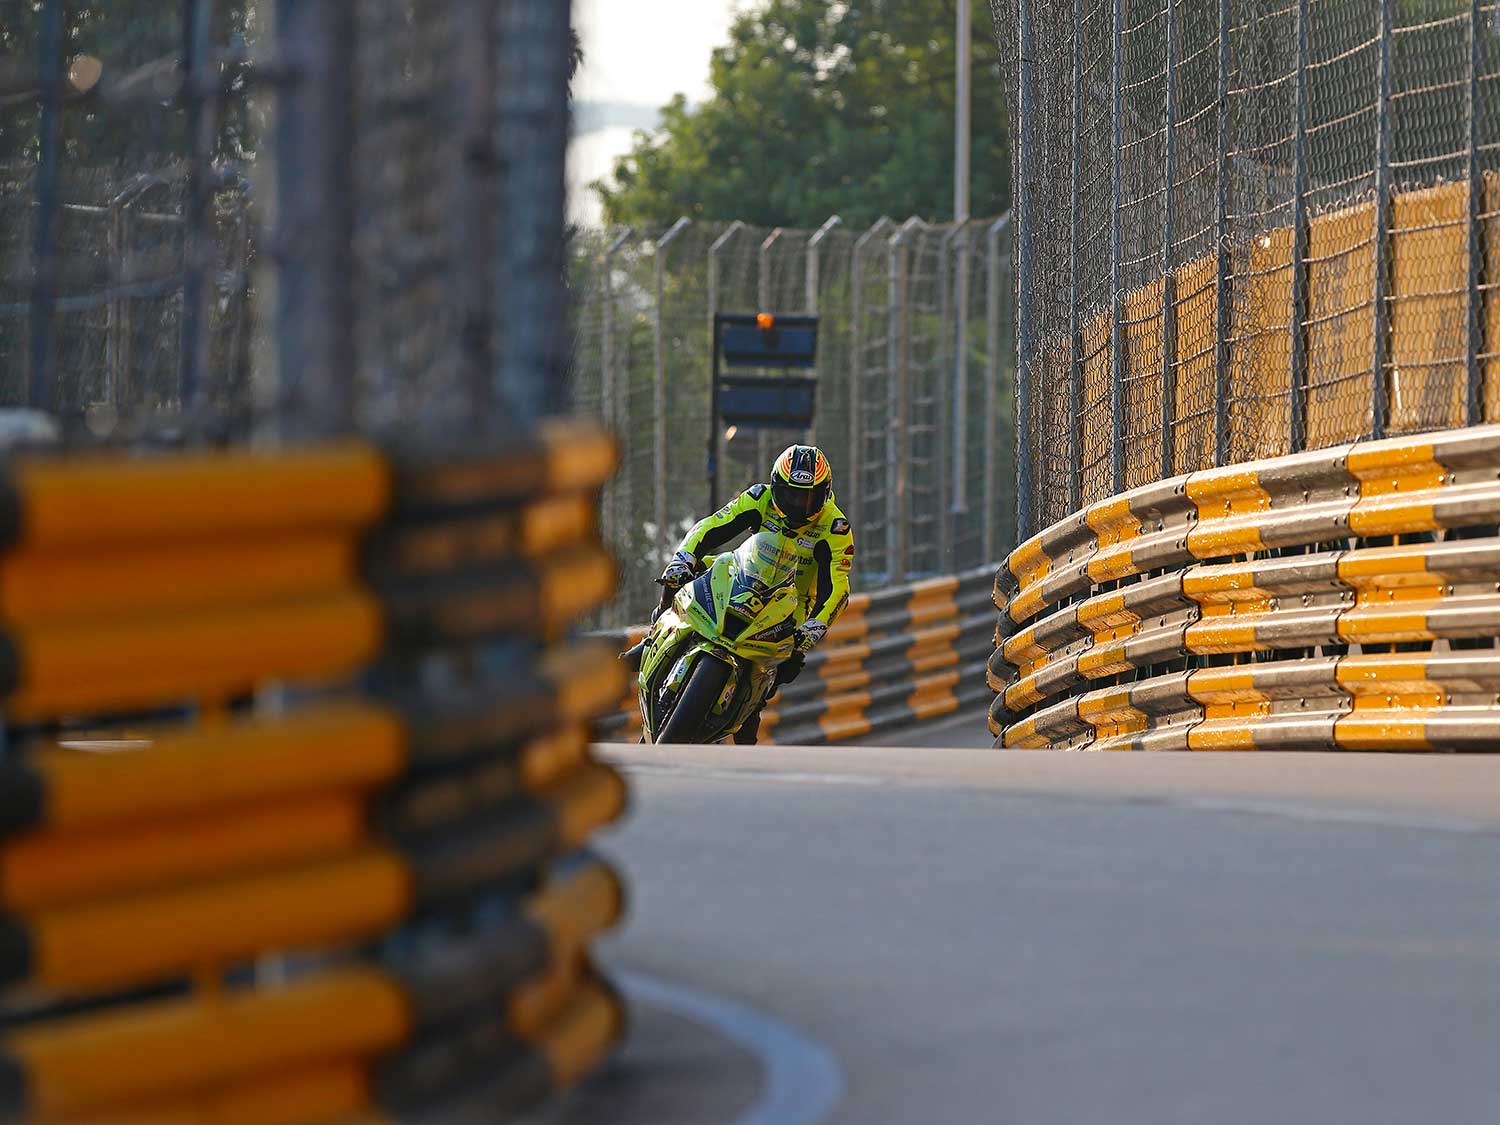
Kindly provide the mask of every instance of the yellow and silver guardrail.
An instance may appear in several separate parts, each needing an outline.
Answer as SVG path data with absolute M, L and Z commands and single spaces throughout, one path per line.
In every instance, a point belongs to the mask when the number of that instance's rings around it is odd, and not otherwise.
M 1096 504 L 1039 534 L 1013 552 L 995 580 L 994 601 L 1001 614 L 988 676 L 995 694 L 989 722 L 998 744 L 1010 748 L 1109 749 L 1462 750 L 1492 748 L 1500 726 L 1500 651 L 1500 426 L 1367 442 L 1180 476 Z
M 561 641 L 579 618 L 611 597 L 615 573 L 595 530 L 596 495 L 615 464 L 613 443 L 594 431 L 558 426 L 524 447 L 420 458 L 361 446 L 310 452 L 15 461 L 0 468 L 0 692 L 13 748 L 0 766 L 0 997 L 15 1016 L 0 1033 L 0 1119 L 39 1122 L 398 1120 L 456 1110 L 481 1097 L 491 1119 L 574 1083 L 605 1058 L 624 1030 L 622 1003 L 590 959 L 589 946 L 623 911 L 621 881 L 586 845 L 627 803 L 623 778 L 589 753 L 588 724 L 618 700 L 624 677 L 611 649 Z

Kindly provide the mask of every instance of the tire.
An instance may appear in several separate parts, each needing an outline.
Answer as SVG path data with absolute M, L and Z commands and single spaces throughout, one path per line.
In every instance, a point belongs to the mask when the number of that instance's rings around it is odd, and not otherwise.
M 657 744 L 693 744 L 701 741 L 703 729 L 716 702 L 732 674 L 732 670 L 728 664 L 712 656 L 703 655 L 694 667 L 671 715 L 656 740 Z

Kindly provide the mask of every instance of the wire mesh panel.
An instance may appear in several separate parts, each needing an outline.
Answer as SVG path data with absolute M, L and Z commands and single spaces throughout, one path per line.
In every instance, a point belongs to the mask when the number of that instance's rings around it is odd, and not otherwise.
M 255 8 L 242 2 L 78 3 L 46 2 L 20 5 L 0 23 L 0 359 L 0 404 L 48 410 L 75 437 L 125 439 L 146 431 L 171 431 L 187 407 L 196 411 L 199 431 L 221 434 L 243 424 L 249 386 L 248 281 L 254 243 L 245 170 L 259 138 L 244 68 L 247 41 L 256 33 Z
M 773 458 L 788 443 L 815 440 L 831 458 L 838 501 L 853 523 L 858 546 L 855 581 L 865 590 L 914 576 L 946 574 L 991 560 L 1011 541 L 1014 318 L 1009 219 L 955 226 L 885 221 L 854 231 L 833 220 L 818 230 L 766 229 L 742 223 L 681 223 L 667 229 L 575 230 L 570 245 L 573 344 L 569 380 L 575 411 L 602 419 L 622 441 L 623 466 L 604 497 L 602 519 L 624 571 L 620 599 L 603 614 L 609 625 L 640 621 L 664 557 L 693 523 L 709 512 L 708 457 L 714 312 L 818 315 L 817 414 L 809 431 L 717 429 L 721 502 L 749 484 L 767 479 Z M 968 269 L 966 379 L 958 378 L 959 270 Z M 964 385 L 964 410 L 955 396 Z
M 1393 433 L 1420 432 L 1495 418 L 1487 376 L 1497 337 L 1490 330 L 1500 21 L 1494 4 L 1324 0 L 1103 0 L 993 0 L 996 28 L 1017 108 L 1018 221 L 1020 346 L 1023 507 L 1030 532 L 1106 495 L 1174 473 Z

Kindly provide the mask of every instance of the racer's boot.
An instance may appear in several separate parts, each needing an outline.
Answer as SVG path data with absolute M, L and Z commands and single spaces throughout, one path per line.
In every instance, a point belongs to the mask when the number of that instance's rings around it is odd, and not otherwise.
M 634 676 L 639 675 L 647 640 L 643 638 L 640 642 L 621 653 L 619 659 L 625 663 L 630 673 Z
M 767 702 L 762 702 L 733 736 L 733 740 L 736 745 L 756 745 L 758 738 L 758 734 L 761 721 L 761 714 Z

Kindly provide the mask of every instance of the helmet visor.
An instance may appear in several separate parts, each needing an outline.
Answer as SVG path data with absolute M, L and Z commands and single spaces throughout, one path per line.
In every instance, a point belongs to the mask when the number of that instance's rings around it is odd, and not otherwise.
M 798 487 L 777 479 L 772 482 L 773 500 L 778 510 L 795 526 L 802 526 L 812 521 L 822 510 L 826 502 L 829 490 L 827 482 L 811 487 Z

